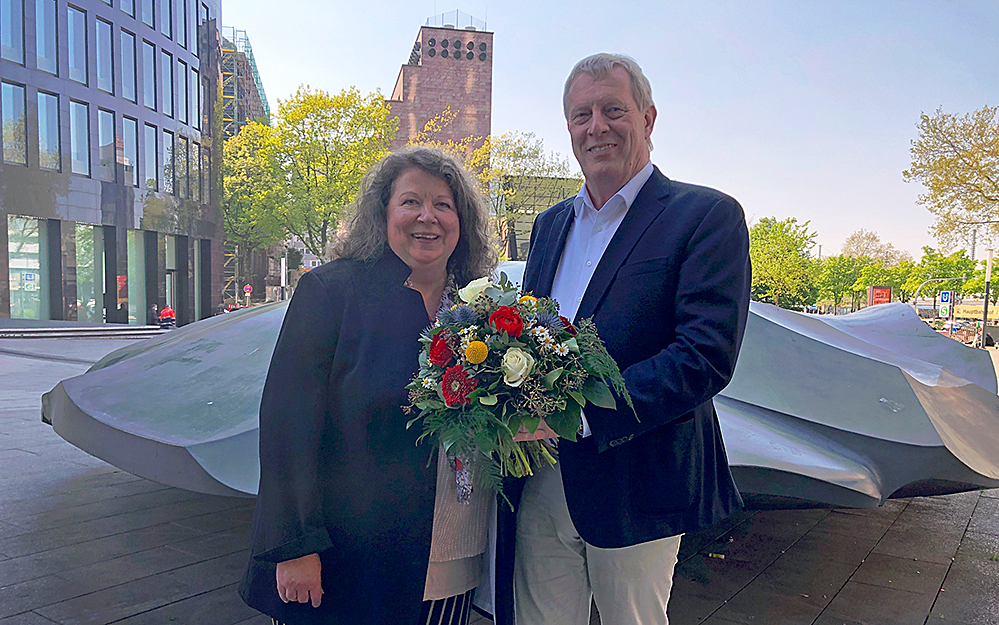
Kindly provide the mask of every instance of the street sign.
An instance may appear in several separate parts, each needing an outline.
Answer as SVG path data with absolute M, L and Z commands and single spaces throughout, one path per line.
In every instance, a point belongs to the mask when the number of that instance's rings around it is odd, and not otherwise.
M 22 274 L 24 282 L 30 282 L 35 281 L 36 277 L 34 273 L 29 272 L 25 272 Z
M 951 291 L 942 291 L 940 294 L 940 300 L 941 304 L 949 304 L 951 300 Z
M 248 294 L 252 293 L 252 287 L 249 283 L 243 287 L 243 289 L 244 293 Z
M 938 317 L 943 318 L 949 318 L 950 307 L 946 304 L 942 304 L 938 310 Z

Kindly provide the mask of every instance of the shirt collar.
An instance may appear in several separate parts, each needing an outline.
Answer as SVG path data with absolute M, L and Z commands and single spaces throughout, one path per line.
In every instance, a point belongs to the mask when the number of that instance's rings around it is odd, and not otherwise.
M 641 189 L 649 179 L 653 172 L 653 166 L 650 159 L 641 170 L 618 191 L 615 195 L 610 198 L 605 206 L 611 204 L 615 197 L 620 197 L 624 203 L 626 211 L 631 206 Z M 593 205 L 587 190 L 585 180 L 577 195 L 574 199 L 573 204 L 575 215 L 579 217 L 584 205 L 596 209 Z

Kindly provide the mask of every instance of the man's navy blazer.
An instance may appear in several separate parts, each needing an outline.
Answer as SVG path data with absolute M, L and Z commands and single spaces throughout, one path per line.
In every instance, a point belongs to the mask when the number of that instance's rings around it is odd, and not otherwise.
M 615 548 L 702 529 L 741 509 L 742 501 L 731 475 L 712 400 L 731 380 L 746 324 L 751 276 L 748 233 L 742 209 L 734 199 L 715 190 L 668 180 L 657 168 L 637 196 L 599 262 L 581 302 L 576 319 L 592 317 L 605 344 L 621 368 L 639 419 L 620 400 L 618 411 L 587 406 L 584 411 L 593 435 L 575 442 L 559 441 L 559 460 L 569 512 L 580 536 L 589 544 L 604 548 Z M 523 287 L 537 296 L 549 296 L 574 216 L 572 197 L 543 212 L 535 221 Z

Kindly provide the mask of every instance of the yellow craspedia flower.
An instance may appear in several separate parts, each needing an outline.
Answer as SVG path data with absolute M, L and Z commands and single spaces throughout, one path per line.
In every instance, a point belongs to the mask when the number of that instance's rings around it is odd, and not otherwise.
M 465 349 L 465 356 L 468 361 L 473 364 L 480 364 L 485 360 L 488 354 L 488 347 L 483 341 L 471 341 Z
M 536 305 L 537 301 L 537 298 L 530 295 L 524 295 L 519 298 L 518 303 L 527 305 L 532 306 Z

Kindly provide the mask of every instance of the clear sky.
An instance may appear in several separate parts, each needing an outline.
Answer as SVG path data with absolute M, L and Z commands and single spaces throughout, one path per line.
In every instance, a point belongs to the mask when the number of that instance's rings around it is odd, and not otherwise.
M 670 178 L 719 188 L 739 199 L 749 220 L 770 216 L 809 221 L 825 256 L 838 253 L 846 236 L 860 228 L 870 230 L 919 259 L 922 245 L 937 245 L 927 231 L 933 218 L 916 200 L 923 187 L 902 181 L 920 113 L 938 109 L 961 115 L 999 102 L 999 3 L 994 0 L 630 0 L 557 2 L 513 0 L 490 3 L 483 0 L 224 0 L 222 23 L 247 31 L 272 111 L 301 84 L 334 92 L 350 86 L 390 95 L 401 65 L 407 61 L 420 26 L 432 15 L 457 9 L 484 21 L 494 34 L 492 133 L 520 130 L 542 138 L 547 148 L 573 160 L 560 102 L 565 76 L 577 60 L 596 51 L 622 52 L 636 58 L 650 79 L 657 108 L 652 159 Z

